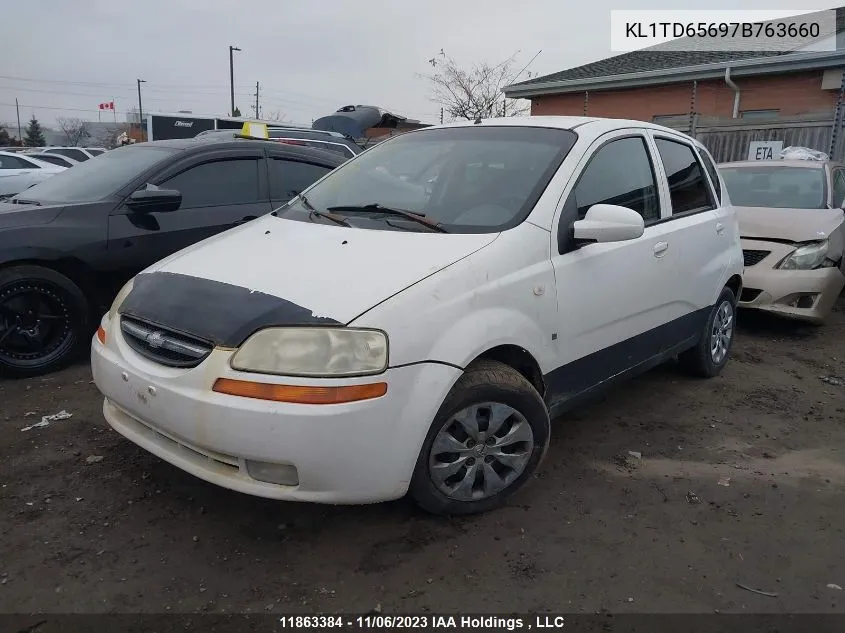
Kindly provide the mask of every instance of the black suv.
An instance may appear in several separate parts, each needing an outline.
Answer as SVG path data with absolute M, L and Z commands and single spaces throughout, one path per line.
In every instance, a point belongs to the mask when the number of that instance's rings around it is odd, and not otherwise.
M 0 204 L 0 374 L 16 377 L 39 375 L 61 368 L 86 349 L 96 324 L 122 284 L 149 265 L 196 242 L 266 214 L 292 198 L 345 160 L 340 154 L 266 141 L 241 139 L 209 141 L 190 139 L 157 141 L 121 147 L 91 159 L 34 186 Z

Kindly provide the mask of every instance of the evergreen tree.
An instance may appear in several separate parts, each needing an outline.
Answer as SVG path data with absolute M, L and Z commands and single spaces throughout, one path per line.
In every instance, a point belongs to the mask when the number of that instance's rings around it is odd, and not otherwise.
M 234 111 L 233 112 L 233 117 L 238 118 L 242 117 L 241 113 L 238 107 L 235 107 Z
M 4 126 L 0 125 L 0 146 L 11 146 L 12 142 L 11 138 Z
M 46 142 L 40 124 L 33 114 L 33 116 L 26 129 L 24 141 L 24 145 L 30 147 L 40 147 L 46 145 Z

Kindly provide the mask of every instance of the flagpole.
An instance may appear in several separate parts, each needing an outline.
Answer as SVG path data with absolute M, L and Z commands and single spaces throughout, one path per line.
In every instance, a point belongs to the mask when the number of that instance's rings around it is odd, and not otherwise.
M 101 122 L 101 114 L 102 110 L 99 106 L 98 108 L 98 122 Z

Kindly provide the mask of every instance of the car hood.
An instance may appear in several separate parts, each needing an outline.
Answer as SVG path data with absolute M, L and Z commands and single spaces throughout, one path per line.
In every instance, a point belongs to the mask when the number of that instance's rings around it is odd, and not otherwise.
M 206 240 L 165 259 L 136 276 L 133 289 L 120 307 L 120 312 L 207 339 L 218 345 L 236 346 L 257 329 L 274 325 L 312 325 L 345 324 L 384 300 L 493 242 L 498 234 L 453 234 L 357 229 L 283 219 L 268 216 Z
M 735 207 L 739 224 L 741 236 L 748 239 L 764 240 L 769 239 L 802 242 L 828 238 L 843 222 L 845 215 L 842 209 L 796 209 L 749 207 Z
M 37 205 L 22 204 L 0 203 L 0 229 L 9 228 L 17 228 L 41 225 L 51 222 L 61 213 L 64 205 L 37 206 Z

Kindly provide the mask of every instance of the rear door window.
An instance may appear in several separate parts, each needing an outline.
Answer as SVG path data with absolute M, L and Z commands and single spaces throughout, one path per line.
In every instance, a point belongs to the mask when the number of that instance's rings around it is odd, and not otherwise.
M 711 194 L 705 179 L 703 169 L 690 146 L 684 143 L 660 138 L 655 140 L 665 170 L 669 185 L 672 209 L 672 215 L 710 210 L 715 208 Z
M 295 197 L 312 184 L 329 172 L 330 168 L 309 163 L 273 157 L 270 162 L 270 198 L 274 201 L 286 202 Z
M 715 189 L 717 200 L 721 206 L 721 187 L 716 168 L 708 154 L 703 151 L 699 151 L 702 160 Z

